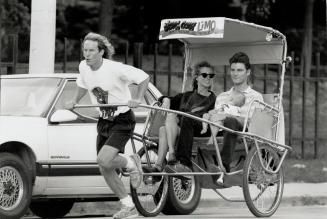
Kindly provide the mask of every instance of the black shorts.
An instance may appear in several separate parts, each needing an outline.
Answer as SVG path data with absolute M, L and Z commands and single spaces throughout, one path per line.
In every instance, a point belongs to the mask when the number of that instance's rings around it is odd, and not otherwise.
M 122 153 L 124 153 L 125 146 L 127 142 L 131 137 L 133 133 L 135 126 L 135 116 L 132 110 L 122 113 L 115 117 L 113 121 L 106 120 L 101 118 L 99 118 L 97 125 L 97 131 L 98 133 L 96 145 L 98 154 L 100 150 L 105 144 L 111 146 L 117 149 Z

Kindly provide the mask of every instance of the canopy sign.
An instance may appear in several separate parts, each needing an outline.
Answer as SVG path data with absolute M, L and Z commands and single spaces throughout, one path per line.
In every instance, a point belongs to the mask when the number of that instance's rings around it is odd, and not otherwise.
M 224 30 L 224 18 L 190 18 L 188 19 L 166 19 L 161 21 L 160 33 L 159 38 L 160 40 L 165 39 L 188 38 L 196 37 L 197 38 L 223 38 Z

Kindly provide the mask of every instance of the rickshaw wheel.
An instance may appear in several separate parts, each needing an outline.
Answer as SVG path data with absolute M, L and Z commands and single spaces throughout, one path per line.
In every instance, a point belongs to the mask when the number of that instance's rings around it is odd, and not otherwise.
M 134 203 L 139 213 L 146 217 L 153 217 L 159 214 L 166 203 L 168 187 L 168 176 L 162 176 L 160 181 L 155 181 L 152 176 L 144 176 L 141 184 L 139 188 L 135 189 L 130 185 L 131 195 Z M 157 148 L 155 147 L 150 147 L 147 149 L 150 160 L 151 165 L 154 165 L 158 155 Z M 142 167 L 146 167 L 148 165 L 147 162 L 146 152 L 142 147 L 138 153 L 141 159 Z
M 201 196 L 201 190 L 200 183 L 197 176 L 192 176 L 191 179 L 181 179 L 173 177 L 169 177 L 168 188 L 168 192 L 166 204 L 162 210 L 162 213 L 169 215 L 173 215 L 175 214 L 180 215 L 184 215 L 192 213 L 197 207 L 199 203 Z
M 243 173 L 243 191 L 246 203 L 249 209 L 255 216 L 260 217 L 269 217 L 275 213 L 280 204 L 283 192 L 284 182 L 284 175 L 282 167 L 280 169 L 276 174 L 271 174 L 265 171 L 261 166 L 259 158 L 259 154 L 255 147 L 252 148 L 247 156 L 244 166 Z M 259 148 L 261 155 L 262 160 L 264 165 L 270 170 L 276 170 L 277 167 L 280 161 L 279 156 L 275 150 L 271 146 L 263 144 Z

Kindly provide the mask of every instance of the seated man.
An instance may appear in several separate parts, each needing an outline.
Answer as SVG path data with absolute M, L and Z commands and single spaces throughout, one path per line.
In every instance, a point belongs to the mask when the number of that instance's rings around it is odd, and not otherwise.
M 216 103 L 218 103 L 227 96 L 229 96 L 232 92 L 237 91 L 242 92 L 245 97 L 245 104 L 240 107 L 240 116 L 229 116 L 224 119 L 223 125 L 227 128 L 238 131 L 243 131 L 243 125 L 250 103 L 254 100 L 258 100 L 263 102 L 263 98 L 261 94 L 250 87 L 248 83 L 248 78 L 251 73 L 249 57 L 243 52 L 238 52 L 231 57 L 229 61 L 230 65 L 230 73 L 233 84 L 233 87 L 228 91 L 222 93 L 216 98 Z M 223 147 L 221 152 L 221 156 L 223 165 L 227 172 L 230 172 L 230 165 L 232 161 L 234 151 L 237 139 L 237 135 L 233 133 L 225 131 L 223 134 Z M 254 105 L 250 110 L 249 115 L 250 119 L 256 106 L 258 105 Z
M 251 73 L 249 57 L 243 52 L 238 52 L 231 57 L 229 61 L 230 65 L 230 73 L 233 84 L 233 87 L 228 91 L 224 92 L 217 96 L 216 101 L 216 107 L 227 99 L 231 96 L 236 92 L 239 92 L 243 94 L 245 98 L 245 103 L 240 106 L 238 115 L 216 115 L 216 117 L 221 117 L 217 119 L 223 120 L 223 126 L 230 129 L 237 131 L 242 131 L 245 117 L 247 116 L 247 112 L 250 104 L 253 100 L 258 100 L 263 102 L 263 98 L 261 94 L 251 88 L 248 84 L 248 78 Z M 222 168 L 220 168 L 214 165 L 209 168 L 211 172 L 215 172 L 220 171 L 223 167 L 226 171 L 226 172 L 230 172 L 230 165 L 232 161 L 237 139 L 237 135 L 227 131 L 223 131 L 223 145 L 221 155 L 223 166 Z M 213 176 L 214 181 L 221 186 L 223 184 L 223 180 L 224 174 L 221 174 L 217 179 L 217 176 Z M 250 119 L 255 109 L 259 105 L 254 105 L 250 110 L 249 115 Z

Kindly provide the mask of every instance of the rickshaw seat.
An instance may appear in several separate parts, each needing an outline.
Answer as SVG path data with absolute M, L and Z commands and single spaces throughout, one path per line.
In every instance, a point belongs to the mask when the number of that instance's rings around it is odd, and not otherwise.
M 256 108 L 254 111 L 249 123 L 248 130 L 249 132 L 268 139 L 272 140 L 276 140 L 277 121 L 278 115 L 276 112 L 267 107 L 263 107 L 265 108 Z M 277 106 L 278 94 L 263 94 L 263 96 L 264 102 L 274 107 L 276 107 Z
M 251 120 L 249 126 L 248 130 L 252 133 L 273 140 L 275 135 L 276 129 L 275 122 L 276 124 L 276 118 L 273 112 L 266 109 L 255 109 Z M 210 137 L 194 137 L 194 141 L 193 145 L 192 154 L 196 155 L 198 148 L 207 150 L 214 151 L 215 149 L 213 145 L 208 145 L 207 143 Z M 272 106 L 276 107 L 277 103 L 278 94 L 272 93 L 274 94 L 262 94 L 264 102 Z M 235 151 L 245 150 L 243 145 L 243 141 L 240 135 L 237 140 L 237 144 L 235 148 Z M 223 136 L 218 136 L 216 137 L 218 144 L 222 144 L 223 140 Z
M 271 140 L 275 140 L 276 127 L 277 117 L 275 117 L 275 113 L 271 111 L 268 111 L 264 109 L 257 109 L 259 108 L 255 109 L 248 128 L 249 132 L 257 135 Z
M 270 94 L 262 94 L 264 102 L 272 106 L 276 107 L 278 103 L 277 104 L 278 99 L 278 95 L 277 93 L 274 93 Z

